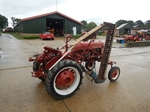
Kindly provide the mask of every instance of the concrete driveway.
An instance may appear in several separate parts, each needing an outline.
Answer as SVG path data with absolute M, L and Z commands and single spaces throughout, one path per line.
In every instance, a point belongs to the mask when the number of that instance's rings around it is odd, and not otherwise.
M 67 99 L 58 101 L 54 99 L 47 93 L 45 89 L 44 82 L 42 82 L 38 79 L 31 77 L 32 63 L 28 62 L 28 58 L 33 55 L 41 53 L 42 43 L 46 43 L 47 45 L 55 47 L 64 45 L 63 39 L 57 38 L 53 41 L 32 40 L 18 40 L 10 35 L 6 34 L 2 34 L 0 38 L 0 112 L 150 112 L 150 51 L 150 47 L 125 48 L 121 48 L 119 44 L 114 43 L 110 59 L 117 62 L 117 66 L 119 66 L 121 70 L 121 76 L 117 81 L 112 83 L 107 80 L 101 84 L 96 84 L 88 80 L 85 75 L 82 84 L 79 91 L 77 91 L 75 95 Z M 103 42 L 104 40 L 103 36 L 102 38 Z M 108 71 L 110 68 L 108 66 Z

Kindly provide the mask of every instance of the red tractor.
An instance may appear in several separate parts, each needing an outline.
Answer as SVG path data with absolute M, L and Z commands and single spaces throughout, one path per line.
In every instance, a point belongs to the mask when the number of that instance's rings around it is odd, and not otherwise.
M 112 66 L 108 74 L 108 76 L 109 80 L 113 82 L 117 80 L 120 74 L 120 70 L 119 67 L 113 65 L 115 62 L 109 60 L 110 53 L 113 40 L 113 36 L 115 25 L 110 23 L 104 23 L 104 24 L 97 27 L 88 32 L 82 36 L 73 43 L 69 45 L 69 41 L 72 39 L 71 35 L 66 35 L 65 41 L 65 45 L 64 47 L 55 49 L 51 47 L 45 46 L 44 49 L 43 53 L 39 55 L 35 58 L 29 58 L 29 61 L 33 61 L 33 69 L 32 76 L 38 78 L 42 80 L 45 80 L 45 84 L 47 92 L 53 97 L 58 100 L 67 98 L 73 95 L 79 88 L 82 83 L 83 76 L 83 72 L 84 72 L 93 79 L 95 83 L 103 83 L 106 79 L 105 74 L 107 67 L 108 64 Z M 104 25 L 108 25 L 108 31 L 106 39 L 105 44 L 103 42 L 99 41 L 95 41 L 95 39 L 92 39 L 88 40 L 88 39 L 96 36 L 96 32 L 98 32 Z M 95 71 L 94 72 L 95 65 L 96 67 L 96 62 L 100 62 L 101 63 L 100 67 L 99 72 L 97 75 Z M 61 50 L 64 49 L 63 51 Z
M 129 35 L 125 36 L 124 40 L 126 41 L 124 42 L 137 42 L 145 40 L 150 40 L 150 36 L 149 32 L 139 31 L 137 31 L 136 34 L 133 35 Z
M 125 35 L 124 41 L 125 39 L 125 43 L 130 42 L 138 42 L 143 40 L 143 37 L 142 37 L 138 35 L 127 35 L 126 37 Z

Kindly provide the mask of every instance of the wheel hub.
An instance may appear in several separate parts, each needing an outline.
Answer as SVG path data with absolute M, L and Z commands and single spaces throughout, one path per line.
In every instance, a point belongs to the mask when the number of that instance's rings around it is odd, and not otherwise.
M 117 70 L 114 70 L 112 74 L 112 78 L 115 78 L 117 75 Z
M 66 89 L 71 86 L 74 81 L 74 72 L 73 71 L 69 71 L 68 69 L 66 70 L 65 70 L 59 73 L 57 77 L 56 78 L 56 79 L 55 84 L 56 82 L 56 87 L 60 89 Z
M 94 64 L 94 62 L 89 62 L 88 65 L 89 68 L 92 68 Z
M 86 62 L 86 66 L 85 64 L 87 70 L 90 70 L 94 69 L 95 65 L 95 61 L 90 61 Z

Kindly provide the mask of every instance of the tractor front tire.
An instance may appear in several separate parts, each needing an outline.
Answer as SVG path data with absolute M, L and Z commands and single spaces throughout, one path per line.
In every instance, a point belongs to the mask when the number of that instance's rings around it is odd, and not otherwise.
M 69 97 L 75 94 L 75 93 L 79 88 L 82 83 L 82 77 L 83 79 L 82 72 L 83 74 L 81 67 L 75 62 L 71 60 L 63 60 L 61 61 L 55 65 L 52 69 L 48 71 L 48 74 L 45 81 L 46 82 L 45 86 L 48 93 L 54 98 L 58 100 L 61 100 Z
M 95 67 L 96 64 L 95 61 L 88 61 L 85 63 L 85 67 L 88 71 L 92 71 Z
M 112 82 L 116 81 L 119 77 L 120 75 L 120 68 L 116 66 L 113 66 L 110 70 L 108 74 L 108 79 Z

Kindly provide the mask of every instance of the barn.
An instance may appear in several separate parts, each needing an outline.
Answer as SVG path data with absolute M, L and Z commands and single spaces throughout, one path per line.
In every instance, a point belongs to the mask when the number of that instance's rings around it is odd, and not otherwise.
M 129 23 L 125 23 L 123 24 L 122 24 L 115 29 L 114 36 L 118 36 L 126 34 L 130 34 L 133 27 L 133 25 L 132 27 Z
M 44 31 L 49 31 L 53 29 L 54 29 L 54 35 L 57 36 L 61 36 L 65 33 L 69 33 L 80 34 L 81 32 L 82 23 L 72 18 L 61 13 L 57 11 L 53 11 L 55 12 L 52 12 L 44 14 L 31 17 L 22 19 L 21 20 L 14 28 L 15 33 L 16 32 L 23 33 L 40 33 Z

